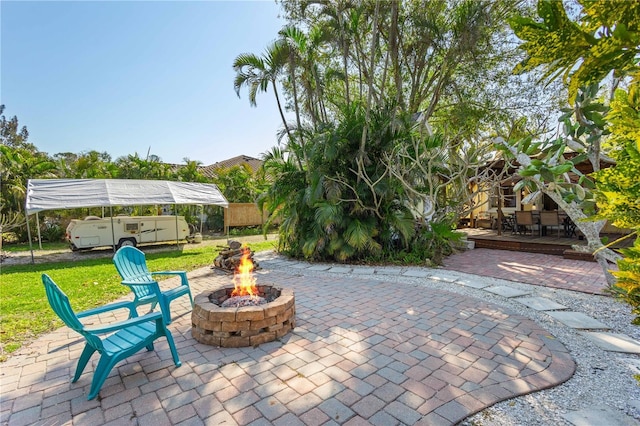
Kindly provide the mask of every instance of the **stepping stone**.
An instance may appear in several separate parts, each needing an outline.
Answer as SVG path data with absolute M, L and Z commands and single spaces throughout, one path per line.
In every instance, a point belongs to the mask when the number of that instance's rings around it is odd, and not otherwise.
M 457 283 L 467 287 L 469 287 L 477 289 L 483 289 L 489 286 L 489 284 L 481 281 L 469 279 L 465 278 L 466 279 L 460 279 L 456 280 Z
M 512 298 L 527 295 L 531 292 L 519 290 L 512 287 L 506 286 L 496 286 L 487 288 L 483 290 L 508 298 Z
M 402 276 L 408 277 L 412 277 L 423 278 L 428 277 L 432 274 L 431 273 L 425 270 L 419 269 L 410 269 L 403 273 L 402 272 Z
M 353 268 L 352 272 L 353 274 L 362 275 L 372 275 L 375 273 L 375 269 L 372 267 L 355 267 L 357 268 Z
M 347 273 L 351 272 L 351 268 L 349 267 L 330 267 L 332 268 L 328 269 L 328 272 L 337 273 Z
M 599 405 L 593 407 L 567 413 L 561 416 L 575 426 L 613 425 L 620 426 L 637 426 L 637 421 L 631 417 L 620 411 L 604 405 Z
M 449 276 L 438 273 L 438 275 L 434 275 L 430 276 L 430 279 L 435 281 L 452 283 L 456 281 L 458 278 L 453 276 Z
M 377 268 L 375 272 L 376 274 L 381 275 L 400 275 L 402 274 L 403 270 L 399 268 Z
M 297 269 L 305 269 L 309 267 L 311 265 L 307 263 L 292 263 L 287 266 L 288 268 Z
M 608 330 L 611 328 L 597 320 L 582 313 L 569 311 L 555 311 L 546 313 L 571 328 L 583 330 L 596 329 Z
M 625 362 L 633 373 L 635 375 L 640 375 L 640 359 L 636 359 L 628 358 L 624 360 Z M 640 401 L 638 401 L 639 405 L 639 410 L 640 408 Z
M 637 341 L 623 334 L 596 332 L 581 332 L 581 334 L 593 341 L 597 345 L 606 351 L 627 353 L 640 354 L 640 342 Z
M 538 311 L 549 311 L 567 309 L 567 307 L 551 300 L 543 297 L 534 296 L 536 297 L 533 297 L 514 299 L 518 302 L 523 304 L 528 307 Z
M 328 265 L 315 265 L 310 267 L 309 266 L 308 270 L 313 271 L 325 271 L 332 267 Z

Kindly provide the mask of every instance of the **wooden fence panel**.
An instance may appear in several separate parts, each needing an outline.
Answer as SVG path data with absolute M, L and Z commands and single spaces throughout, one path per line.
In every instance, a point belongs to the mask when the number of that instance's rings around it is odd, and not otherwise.
M 269 216 L 266 211 L 262 216 L 260 211 L 255 203 L 230 203 L 228 208 L 224 209 L 224 223 L 225 229 L 236 226 L 250 226 L 263 225 Z

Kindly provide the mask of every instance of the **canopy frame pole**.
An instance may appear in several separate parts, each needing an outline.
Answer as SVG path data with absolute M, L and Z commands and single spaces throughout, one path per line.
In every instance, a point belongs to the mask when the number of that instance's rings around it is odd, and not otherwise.
M 43 251 L 41 237 L 41 233 L 39 221 L 39 212 L 36 212 L 36 216 L 35 214 L 36 220 L 37 231 L 38 237 L 39 249 Z
M 31 264 L 35 264 L 32 242 L 31 233 L 29 223 L 29 215 L 25 211 L 27 230 L 29 244 L 31 256 Z
M 174 204 L 175 223 L 176 235 L 176 243 L 178 250 L 180 249 L 179 242 L 178 220 L 178 217 L 177 204 Z
M 223 232 L 225 232 L 227 237 L 227 241 L 229 238 L 229 230 L 230 226 L 229 225 L 231 222 L 231 218 L 232 210 L 228 206 L 224 211 L 223 209 L 223 213 L 224 221 L 223 219 L 224 227 Z
M 114 252 L 115 254 L 116 250 L 115 231 L 114 230 L 113 215 L 112 206 L 109 206 L 110 214 L 111 229 L 112 233 L 113 252 Z
M 203 225 L 204 215 L 204 205 L 200 205 L 201 209 L 200 218 L 200 233 L 202 234 Z

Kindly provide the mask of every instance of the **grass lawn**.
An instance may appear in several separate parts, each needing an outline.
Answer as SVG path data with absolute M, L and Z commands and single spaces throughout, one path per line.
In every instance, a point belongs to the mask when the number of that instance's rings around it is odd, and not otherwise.
M 1 249 L 9 253 L 14 252 L 18 252 L 29 251 L 30 249 L 29 244 L 8 244 L 4 243 Z M 65 242 L 42 242 L 42 250 L 69 250 L 69 244 Z M 33 246 L 33 250 L 39 250 L 40 248 L 38 243 L 34 241 Z
M 43 273 L 48 274 L 68 296 L 75 311 L 77 312 L 106 304 L 129 293 L 129 288 L 120 284 L 120 278 L 109 256 L 104 258 L 73 261 L 2 266 L 0 286 L 0 361 L 6 360 L 7 356 L 18 349 L 24 344 L 42 334 L 53 330 L 63 325 L 49 306 L 41 279 Z M 188 249 L 146 253 L 148 266 L 151 271 L 170 270 L 192 270 L 211 265 L 219 250 L 218 247 L 190 245 Z M 273 249 L 277 242 L 271 241 L 250 242 L 251 249 L 256 252 Z

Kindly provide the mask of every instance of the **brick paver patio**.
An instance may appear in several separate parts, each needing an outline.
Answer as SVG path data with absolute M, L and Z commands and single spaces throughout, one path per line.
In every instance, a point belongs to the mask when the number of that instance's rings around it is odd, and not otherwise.
M 444 259 L 444 269 L 474 274 L 482 276 L 499 278 L 512 281 L 582 292 L 590 294 L 606 294 L 604 290 L 607 286 L 603 271 L 598 263 L 579 260 L 565 259 L 561 256 L 480 248 L 457 253 Z
M 564 346 L 533 321 L 496 305 L 444 291 L 426 289 L 421 286 L 349 277 L 342 274 L 306 274 L 301 270 L 284 267 L 259 273 L 259 282 L 294 288 L 297 309 L 295 330 L 280 341 L 267 343 L 255 348 L 226 349 L 203 345 L 191 338 L 191 320 L 187 297 L 173 302 L 174 322 L 170 325 L 183 365 L 175 369 L 166 342 L 161 339 L 156 342 L 156 351 L 139 353 L 115 367 L 96 400 L 86 401 L 94 366 L 90 365 L 77 383 L 69 383 L 84 341 L 66 327 L 37 339 L 1 366 L 1 423 L 13 425 L 50 424 L 76 424 L 207 425 L 232 424 L 316 425 L 323 424 L 453 424 L 501 400 L 556 385 L 570 378 L 576 367 Z M 189 274 L 194 295 L 214 287 L 231 283 L 229 278 L 204 268 Z

